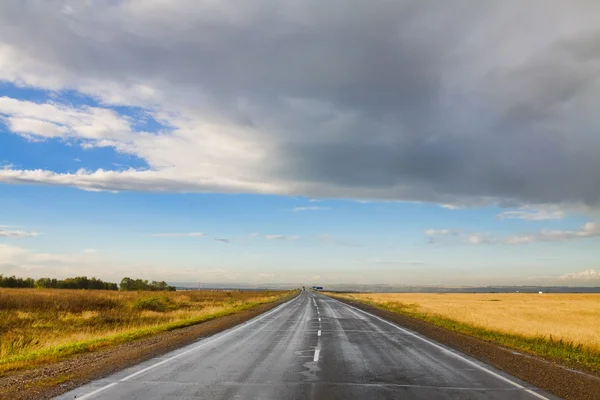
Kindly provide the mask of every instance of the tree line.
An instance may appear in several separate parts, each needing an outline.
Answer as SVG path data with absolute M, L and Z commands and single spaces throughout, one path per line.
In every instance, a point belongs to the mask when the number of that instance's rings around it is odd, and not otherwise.
M 169 285 L 165 282 L 152 281 L 137 279 L 123 278 L 120 284 L 103 281 L 94 277 L 90 278 L 84 276 L 64 279 L 42 278 L 36 280 L 32 278 L 24 278 L 12 276 L 5 277 L 0 273 L 0 287 L 5 288 L 41 288 L 103 290 L 142 291 L 174 291 L 175 287 Z
M 121 280 L 120 285 L 120 290 L 129 291 L 174 291 L 177 289 L 173 286 L 169 286 L 165 281 L 154 281 L 150 282 L 147 280 L 137 279 L 133 279 L 126 277 Z

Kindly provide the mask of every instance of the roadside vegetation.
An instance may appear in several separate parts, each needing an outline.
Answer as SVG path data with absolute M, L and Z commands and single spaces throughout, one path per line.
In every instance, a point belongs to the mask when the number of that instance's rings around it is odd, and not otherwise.
M 107 290 L 119 290 L 119 287 L 116 283 L 106 282 L 96 278 L 88 278 L 84 276 L 64 279 L 46 278 L 41 278 L 36 280 L 32 278 L 26 278 L 11 276 L 5 277 L 0 273 L 0 288 L 44 288 L 67 289 L 84 289 Z
M 0 377 L 8 372 L 37 366 L 58 361 L 72 355 L 92 351 L 159 333 L 195 324 L 219 317 L 229 315 L 280 299 L 292 293 L 288 291 L 178 291 L 150 292 L 50 289 L 0 289 Z
M 523 352 L 541 356 L 596 372 L 600 372 L 600 295 L 596 294 L 415 294 L 384 293 L 378 294 L 342 294 L 328 293 L 333 296 L 362 302 L 379 308 L 422 320 L 440 327 L 466 334 Z
M 165 281 L 155 281 L 149 282 L 148 280 L 136 279 L 132 279 L 128 277 L 124 277 L 120 282 L 119 289 L 123 291 L 174 291 L 177 289 L 173 286 L 169 286 Z
M 169 286 L 165 281 L 151 281 L 126 277 L 122 279 L 119 285 L 111 282 L 105 282 L 94 277 L 90 278 L 83 276 L 63 279 L 47 278 L 41 278 L 37 279 L 12 276 L 5 277 L 0 273 L 0 288 L 42 288 L 65 289 L 109 290 L 136 291 L 174 291 L 177 289 L 173 286 Z

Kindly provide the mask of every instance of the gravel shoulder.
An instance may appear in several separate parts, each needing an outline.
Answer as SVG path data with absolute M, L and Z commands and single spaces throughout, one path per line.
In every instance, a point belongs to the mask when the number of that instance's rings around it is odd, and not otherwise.
M 414 318 L 380 309 L 367 304 L 335 297 L 340 301 L 394 322 L 413 331 L 428 337 L 442 344 L 449 346 L 534 385 L 565 399 L 590 400 L 600 400 L 600 377 L 590 373 L 574 370 L 562 365 L 534 356 L 522 354 L 510 349 L 466 335 L 431 325 L 423 321 Z
M 50 399 L 91 381 L 105 377 L 113 373 L 197 341 L 249 320 L 296 296 L 292 295 L 272 303 L 265 304 L 228 316 L 218 318 L 192 326 L 163 333 L 150 337 L 101 350 L 95 352 L 78 355 L 61 362 L 29 370 L 20 371 L 0 378 L 0 399 L 26 400 Z

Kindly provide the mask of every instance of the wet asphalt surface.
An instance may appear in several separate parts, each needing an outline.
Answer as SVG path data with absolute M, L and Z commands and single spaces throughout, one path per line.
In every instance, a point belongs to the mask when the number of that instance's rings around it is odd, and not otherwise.
M 248 322 L 164 355 L 66 393 L 57 399 L 227 399 L 496 399 L 558 399 L 553 396 L 462 354 L 331 298 L 312 292 L 302 292 L 298 297 Z

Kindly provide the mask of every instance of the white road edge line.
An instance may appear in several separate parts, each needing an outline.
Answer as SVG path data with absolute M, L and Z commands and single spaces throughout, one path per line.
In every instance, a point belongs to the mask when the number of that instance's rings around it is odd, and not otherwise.
M 321 336 L 321 330 L 318 330 L 318 331 L 317 335 L 320 336 Z
M 316 349 L 315 352 L 313 360 L 314 362 L 318 362 L 320 353 L 320 349 Z
M 431 341 L 393 323 L 368 312 L 347 304 L 336 299 L 333 299 L 348 307 L 377 319 L 395 328 L 428 344 L 473 366 L 518 388 L 522 389 L 526 392 L 542 400 L 550 400 L 550 399 L 509 379 L 486 368 L 478 364 Z
M 97 389 L 78 398 L 78 400 L 87 399 L 118 384 L 118 383 L 123 382 L 173 360 L 206 346 L 220 339 L 228 336 L 255 323 L 280 310 L 288 306 L 298 299 L 300 298 L 299 294 L 298 296 L 278 306 L 274 309 L 233 329 L 226 333 L 221 335 L 203 340 L 201 344 L 171 357 L 151 365 L 143 369 L 129 375 L 115 382 L 113 382 Z
M 111 383 L 102 387 L 80 397 L 77 399 L 83 399 L 88 398 L 109 388 L 117 385 L 118 383 L 119 382 L 114 382 L 112 383 Z

